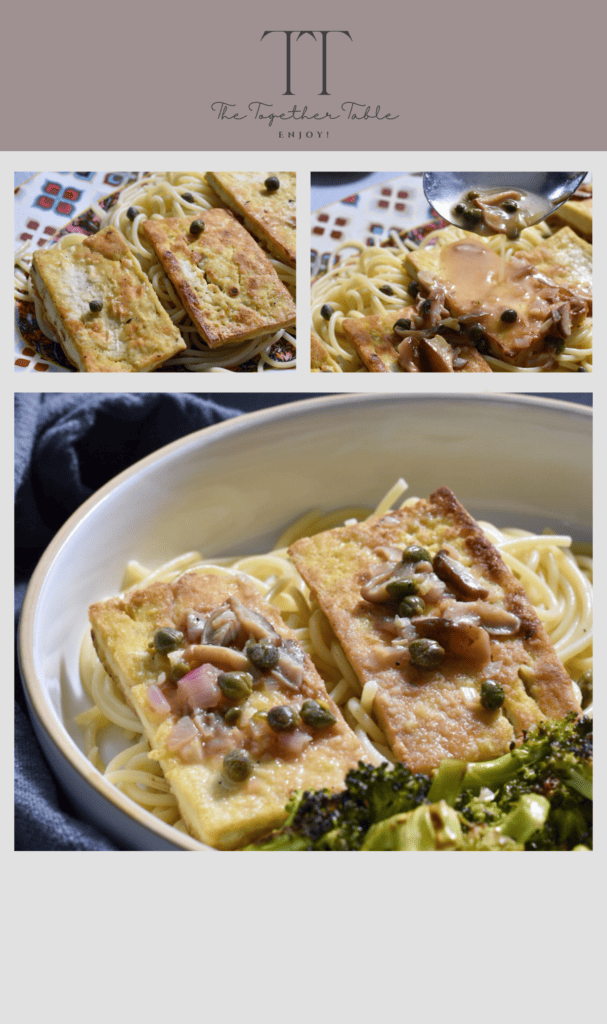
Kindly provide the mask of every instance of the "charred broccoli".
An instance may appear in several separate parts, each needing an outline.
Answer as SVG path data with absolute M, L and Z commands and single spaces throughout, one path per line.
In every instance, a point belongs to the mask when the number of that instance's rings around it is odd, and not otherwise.
M 592 849 L 592 719 L 571 714 L 561 721 L 546 721 L 523 737 L 523 743 L 493 761 L 473 763 L 452 759 L 443 761 L 433 776 L 412 773 L 403 764 L 372 766 L 362 762 L 346 776 L 346 789 L 334 795 L 327 790 L 296 792 L 287 806 L 288 818 L 283 827 L 265 840 L 247 848 L 261 850 L 419 850 L 499 851 Z

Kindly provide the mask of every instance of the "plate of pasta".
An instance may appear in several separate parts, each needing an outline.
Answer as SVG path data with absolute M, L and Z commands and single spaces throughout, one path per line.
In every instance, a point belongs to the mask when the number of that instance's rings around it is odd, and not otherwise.
M 352 226 L 363 233 L 347 239 L 345 228 L 339 228 L 340 243 L 314 266 L 311 293 L 312 330 L 311 351 L 313 372 L 503 372 L 516 373 L 592 371 L 592 184 L 589 180 L 557 213 L 509 238 L 499 233 L 480 238 L 474 227 L 457 227 L 436 216 L 415 227 L 391 226 L 395 218 L 392 209 L 378 210 L 394 201 L 390 197 L 373 204 L 368 196 L 370 226 L 354 218 Z M 312 229 L 328 233 L 333 224 L 346 223 L 342 205 L 334 204 L 314 216 L 327 222 Z M 398 194 L 399 180 L 382 190 Z
M 211 172 L 41 172 L 14 191 L 16 212 L 14 274 L 15 326 L 15 371 L 116 371 L 139 372 L 264 372 L 294 368 L 296 356 L 295 321 L 295 175 L 291 172 L 215 172 L 211 186 Z M 120 187 L 107 191 L 115 181 Z
M 147 458 L 109 483 L 68 521 L 48 549 L 31 580 L 20 623 L 20 663 L 38 739 L 78 810 L 129 849 L 239 849 L 280 823 L 290 792 L 303 786 L 338 788 L 347 767 L 403 762 L 421 771 L 459 754 L 472 764 L 508 750 L 534 722 L 590 707 L 582 682 L 591 669 L 591 412 L 559 401 L 507 396 L 355 396 L 322 397 L 243 416 L 184 438 Z M 459 682 L 448 741 L 427 726 L 428 744 L 410 744 L 390 706 L 390 672 L 412 672 L 416 700 L 420 681 L 440 685 L 435 664 L 392 661 L 406 646 L 427 656 L 435 641 L 406 577 L 407 611 L 381 602 L 392 601 L 394 543 L 404 559 L 419 561 L 426 614 L 442 601 L 444 686 Z M 391 629 L 389 650 L 370 675 L 348 625 L 335 618 L 308 553 L 326 542 L 324 565 L 336 538 L 338 551 L 360 547 L 362 558 L 382 561 L 363 596 L 382 636 Z M 477 707 L 479 672 L 467 662 L 464 674 L 450 636 L 463 621 L 483 648 L 482 683 L 505 687 L 507 715 Z M 513 697 L 512 680 L 499 675 L 516 658 L 536 682 Z M 411 556 L 412 542 L 421 539 L 431 551 Z M 483 589 L 468 578 L 469 572 L 483 575 Z M 483 421 L 484 445 L 478 446 L 478 421 Z M 414 711 L 429 722 L 429 704 Z M 342 609 L 347 611 L 348 583 L 344 583 Z M 378 595 L 387 578 L 389 597 Z

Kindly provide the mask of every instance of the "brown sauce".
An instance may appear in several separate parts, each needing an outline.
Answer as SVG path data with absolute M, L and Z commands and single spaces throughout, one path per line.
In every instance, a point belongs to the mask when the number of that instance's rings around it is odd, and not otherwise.
M 521 189 L 483 188 L 464 191 L 451 210 L 451 219 L 464 229 L 483 235 L 505 234 L 508 238 L 517 238 L 524 228 L 549 215 L 552 211 L 553 205 L 543 196 Z
M 528 346 L 530 337 L 537 334 L 538 327 L 549 318 L 551 306 L 558 297 L 558 286 L 534 273 L 534 268 L 525 261 L 517 259 L 503 262 L 499 255 L 480 240 L 467 238 L 442 247 L 440 253 L 440 278 L 446 281 L 451 310 L 457 317 L 477 313 L 484 332 L 490 336 L 507 336 L 509 348 L 522 348 Z M 515 323 L 504 322 L 501 318 L 506 309 L 518 310 Z

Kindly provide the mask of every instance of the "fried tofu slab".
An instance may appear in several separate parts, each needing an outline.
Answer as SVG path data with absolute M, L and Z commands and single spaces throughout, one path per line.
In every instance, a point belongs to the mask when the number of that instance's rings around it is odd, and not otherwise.
M 586 243 L 567 228 L 560 231 L 531 253 L 519 252 L 503 262 L 500 256 L 477 235 L 448 227 L 442 234 L 442 244 L 415 250 L 405 257 L 405 269 L 431 295 L 437 290 L 444 294 L 444 303 L 453 317 L 475 318 L 483 330 L 486 349 L 494 356 L 514 365 L 532 365 L 536 356 L 544 351 L 549 336 L 559 340 L 564 336 L 561 324 L 567 324 L 565 334 L 580 324 L 589 312 L 591 293 L 587 268 L 589 255 Z
M 364 317 L 343 318 L 341 327 L 347 339 L 351 342 L 370 372 L 491 372 L 491 368 L 479 352 L 470 345 L 450 344 L 443 338 L 437 337 L 432 338 L 410 339 L 406 342 L 407 348 L 404 352 L 403 338 L 394 333 L 394 324 L 401 318 L 410 318 L 416 314 L 416 308 L 412 306 L 402 309 Z
M 277 258 L 292 267 L 296 267 L 296 172 L 237 171 L 233 172 L 208 172 L 205 178 L 226 205 L 243 219 L 246 228 Z M 278 182 L 278 188 L 267 189 L 267 181 L 274 183 Z
M 288 290 L 280 280 L 269 258 L 229 210 L 214 208 L 201 213 L 195 218 L 170 218 L 144 221 L 142 227 L 198 331 L 210 348 L 241 342 L 295 325 L 296 315 L 295 305 Z
M 476 762 L 500 755 L 529 728 L 545 717 L 563 717 L 569 710 L 579 711 L 570 680 L 523 589 L 479 527 L 447 487 L 442 487 L 426 499 L 356 525 L 338 528 L 295 542 L 288 552 L 329 621 L 361 684 L 377 683 L 373 708 L 396 756 L 414 771 L 431 771 L 447 756 Z M 488 680 L 503 689 L 503 704 L 492 709 L 481 704 L 482 684 Z
M 562 224 L 568 225 L 587 240 L 592 241 L 593 225 L 593 185 L 589 183 L 583 185 L 570 200 L 563 204 L 553 216 L 549 219 L 549 223 Z
M 59 341 L 71 362 L 80 372 L 151 372 L 186 347 L 178 329 L 171 321 L 140 265 L 117 230 L 109 227 L 66 248 L 57 245 L 34 252 L 31 274 L 39 323 Z
M 93 641 L 100 659 L 142 722 L 155 759 L 159 761 L 191 835 L 219 849 L 234 849 L 282 824 L 287 801 L 294 789 L 342 788 L 347 771 L 368 755 L 326 692 L 323 681 L 277 610 L 264 599 L 256 582 L 244 575 L 204 569 L 188 571 L 172 583 L 156 582 L 91 606 L 89 611 Z M 299 717 L 297 727 L 274 731 L 269 725 L 268 712 L 281 705 L 298 714 L 307 700 L 330 714 L 327 720 L 311 724 Z M 222 673 L 236 675 L 249 674 L 251 692 L 231 700 L 223 691 Z M 252 663 L 245 650 L 247 642 L 262 642 L 274 652 L 271 668 Z M 225 775 L 225 757 L 235 753 L 249 764 L 249 774 L 239 782 Z M 177 631 L 174 649 L 158 651 L 157 631 Z

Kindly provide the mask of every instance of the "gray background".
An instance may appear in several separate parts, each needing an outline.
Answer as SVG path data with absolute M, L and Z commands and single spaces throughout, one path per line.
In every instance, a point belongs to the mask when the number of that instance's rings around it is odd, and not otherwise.
M 276 0 L 246 5 L 193 5 L 187 0 L 136 2 L 107 0 L 92 7 L 65 0 L 47 6 L 33 0 L 26 5 L 9 4 L 3 12 L 4 54 L 0 66 L 4 89 L 3 147 L 16 150 L 270 150 L 451 151 L 605 149 L 604 86 L 604 4 L 510 0 L 507 5 L 468 0 L 456 4 L 438 0 L 431 5 L 357 0 L 330 6 L 323 0 L 290 6 Z M 218 121 L 210 108 L 214 101 L 232 102 L 243 110 L 254 99 L 272 103 L 275 110 L 308 105 L 310 111 L 337 110 L 347 100 L 400 115 L 393 121 L 336 121 L 311 123 L 312 130 L 330 130 L 330 139 L 279 139 L 279 128 L 251 120 Z M 319 44 L 304 36 L 293 48 L 293 97 L 282 96 L 285 86 L 284 36 L 261 37 L 264 30 L 348 30 L 353 38 L 330 36 L 327 81 L 330 97 L 319 96 Z M 284 122 L 283 129 L 300 129 L 299 123 Z

